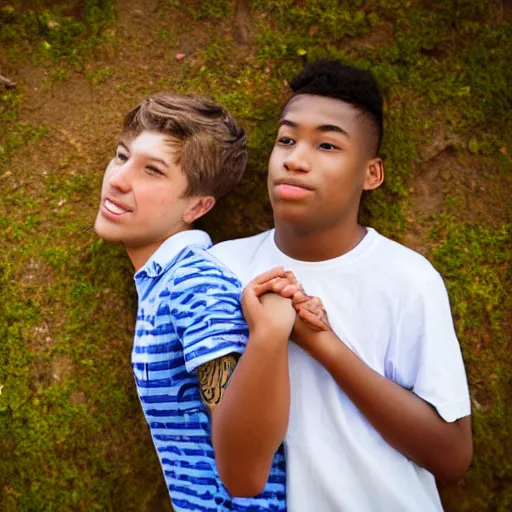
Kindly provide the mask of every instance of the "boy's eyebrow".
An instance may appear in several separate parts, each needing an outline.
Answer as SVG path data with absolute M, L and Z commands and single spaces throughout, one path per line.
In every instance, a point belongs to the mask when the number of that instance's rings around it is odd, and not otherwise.
M 329 132 L 331 131 L 339 133 L 347 137 L 348 138 L 350 138 L 349 134 L 344 129 L 339 126 L 335 125 L 322 125 L 317 128 L 317 131 L 324 132 Z
M 336 125 L 327 124 L 325 125 L 321 125 L 316 128 L 316 131 L 323 132 L 334 132 L 339 133 L 349 138 L 350 137 L 346 130 Z M 297 128 L 298 124 L 292 121 L 282 118 L 278 123 L 278 128 L 284 125 L 293 128 Z
M 165 167 L 169 167 L 169 164 L 165 161 L 159 158 L 154 157 L 148 154 L 144 155 L 149 159 L 155 162 L 163 164 Z M 130 150 L 126 142 L 124 142 L 121 138 L 118 142 L 118 146 L 122 146 L 126 151 L 130 152 Z
M 128 151 L 129 151 L 129 149 L 126 143 L 121 139 L 118 142 L 118 146 L 121 146 Z
M 280 119 L 277 126 L 278 128 L 284 125 L 292 128 L 296 128 L 298 126 L 297 123 L 295 123 L 286 119 L 282 118 L 283 119 Z

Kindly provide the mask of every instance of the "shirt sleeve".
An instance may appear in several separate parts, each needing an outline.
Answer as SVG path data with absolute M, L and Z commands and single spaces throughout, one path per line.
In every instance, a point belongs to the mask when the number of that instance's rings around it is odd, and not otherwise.
M 451 422 L 471 414 L 470 400 L 465 370 L 461 352 L 454 328 L 447 291 L 441 276 L 436 272 L 421 288 L 413 293 L 404 306 L 398 328 L 398 340 L 396 357 L 397 365 L 395 376 L 396 381 L 413 392 L 434 407 L 445 421 Z
M 190 373 L 194 372 L 200 365 L 231 353 L 242 353 L 246 346 L 248 335 L 248 327 L 244 319 L 241 308 L 241 283 L 226 269 L 216 263 L 206 260 L 179 269 L 174 276 L 171 289 L 171 317 L 178 337 L 182 345 L 186 369 Z

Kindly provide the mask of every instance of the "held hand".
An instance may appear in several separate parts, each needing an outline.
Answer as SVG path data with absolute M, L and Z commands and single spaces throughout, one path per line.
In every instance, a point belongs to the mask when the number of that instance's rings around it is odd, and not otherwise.
M 331 329 L 324 306 L 318 297 L 303 297 L 298 295 L 293 298 L 294 307 L 298 312 L 292 333 L 292 340 L 315 357 L 317 346 L 320 342 L 319 335 L 320 332 L 331 331 Z
M 272 331 L 284 335 L 288 341 L 297 316 L 296 312 L 293 307 L 290 299 L 281 296 L 275 293 L 265 293 L 260 299 L 264 310 L 266 314 L 266 321 L 268 326 L 271 326 Z
M 307 295 L 292 271 L 283 271 L 283 273 L 277 276 L 274 272 L 283 267 L 278 267 L 278 269 L 274 269 L 268 273 L 263 274 L 257 278 L 258 283 L 255 287 L 255 293 L 260 294 L 270 291 L 287 298 L 292 298 L 292 303 L 296 311 L 301 317 L 303 321 L 313 329 L 318 331 L 330 329 L 325 311 L 320 299 L 313 297 Z
M 258 296 L 271 291 L 286 298 L 291 298 L 302 289 L 295 276 L 291 271 L 285 271 L 282 267 L 278 267 L 258 276 L 254 281 L 258 281 L 254 286 L 254 291 Z M 275 275 L 279 272 L 279 275 Z
M 285 278 L 285 270 L 281 267 L 277 267 L 257 277 L 247 284 L 242 295 L 242 306 L 244 315 L 251 331 L 268 331 L 272 338 L 277 336 L 288 339 L 295 321 L 296 313 L 290 299 L 272 292 L 277 289 L 291 297 L 297 292 L 297 286 L 291 284 Z
M 316 331 L 327 331 L 331 330 L 326 311 L 321 300 L 317 297 L 308 296 L 303 292 L 297 292 L 292 299 L 292 304 L 300 318 L 312 329 Z

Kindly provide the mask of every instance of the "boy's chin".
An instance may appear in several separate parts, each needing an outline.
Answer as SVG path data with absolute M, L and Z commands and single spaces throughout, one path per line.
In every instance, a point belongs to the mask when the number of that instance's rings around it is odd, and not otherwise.
M 97 236 L 102 239 L 108 242 L 117 243 L 123 242 L 121 236 L 113 230 L 111 226 L 105 224 L 105 220 L 101 218 L 101 214 L 98 214 L 94 226 L 94 230 Z
M 296 204 L 273 204 L 273 215 L 275 220 L 288 223 L 300 225 L 302 224 L 307 225 L 309 220 L 311 216 L 311 212 L 306 209 L 301 205 Z

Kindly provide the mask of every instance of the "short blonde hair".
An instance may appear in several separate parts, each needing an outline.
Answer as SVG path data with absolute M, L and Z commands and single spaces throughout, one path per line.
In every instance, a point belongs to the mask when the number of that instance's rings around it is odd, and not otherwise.
M 145 130 L 158 132 L 168 136 L 169 142 L 175 151 L 177 164 L 188 178 L 188 188 L 185 196 L 200 195 L 211 195 L 217 199 L 229 193 L 241 179 L 247 163 L 247 137 L 245 131 L 239 127 L 230 113 L 219 104 L 207 98 L 186 96 L 169 93 L 157 93 L 148 97 L 126 115 L 123 124 L 123 135 L 137 135 Z

